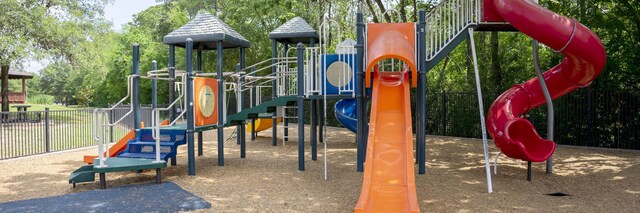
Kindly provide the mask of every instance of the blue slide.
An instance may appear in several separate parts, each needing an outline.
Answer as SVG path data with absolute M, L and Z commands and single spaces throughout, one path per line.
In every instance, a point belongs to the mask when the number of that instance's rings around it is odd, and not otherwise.
M 341 125 L 355 133 L 357 130 L 357 122 L 356 115 L 357 117 L 356 104 L 356 99 L 342 99 L 335 104 L 335 116 Z

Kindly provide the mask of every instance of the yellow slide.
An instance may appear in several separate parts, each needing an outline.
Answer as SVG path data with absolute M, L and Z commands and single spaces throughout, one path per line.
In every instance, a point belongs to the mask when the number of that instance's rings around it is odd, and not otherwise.
M 363 183 L 360 196 L 353 212 L 420 212 L 416 193 L 414 171 L 413 145 L 411 115 L 411 109 L 408 77 L 404 78 L 404 73 L 398 72 L 392 73 L 378 73 L 378 77 L 374 78 L 370 123 Z
M 259 118 L 255 120 L 255 125 L 256 127 L 255 132 L 258 132 L 269 129 L 270 128 L 274 125 L 273 124 L 272 118 Z M 246 132 L 251 132 L 251 128 L 252 128 L 251 122 L 250 121 L 247 125 Z M 281 116 L 277 118 L 277 123 L 280 123 L 282 120 Z

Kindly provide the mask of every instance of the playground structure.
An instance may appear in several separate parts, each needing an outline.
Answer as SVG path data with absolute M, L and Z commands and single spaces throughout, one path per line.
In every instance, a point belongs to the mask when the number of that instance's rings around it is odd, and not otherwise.
M 116 106 L 129 99 L 136 126 L 134 131 L 110 148 L 104 137 L 107 127 L 121 121 L 110 123 L 102 119 L 111 108 L 94 111 L 95 134 L 99 149 L 98 157 L 86 157 L 84 162 L 93 163 L 73 172 L 68 182 L 75 183 L 94 181 L 95 173 L 100 173 L 101 187 L 106 187 L 105 172 L 155 169 L 160 183 L 160 171 L 170 158 L 174 166 L 177 146 L 187 143 L 188 175 L 195 175 L 195 135 L 197 131 L 198 155 L 202 155 L 203 131 L 217 129 L 218 166 L 224 166 L 224 127 L 235 126 L 241 159 L 246 157 L 245 131 L 250 132 L 253 140 L 257 131 L 272 128 L 272 145 L 277 146 L 279 122 L 284 128 L 281 138 L 287 142 L 289 120 L 298 119 L 298 170 L 305 171 L 305 101 L 309 102 L 311 159 L 317 160 L 317 143 L 321 141 L 327 151 L 326 125 L 327 99 L 342 99 L 333 107 L 337 119 L 346 127 L 356 133 L 357 149 L 357 171 L 364 172 L 362 191 L 354 212 L 419 212 L 413 163 L 418 163 L 418 174 L 426 174 L 425 115 L 426 73 L 465 39 L 470 39 L 478 95 L 479 115 L 483 136 L 487 189 L 492 192 L 486 129 L 506 156 L 531 162 L 549 161 L 555 149 L 552 138 L 545 140 L 538 135 L 530 122 L 519 116 L 530 110 L 581 87 L 587 86 L 602 71 L 606 56 L 603 46 L 595 34 L 575 20 L 560 16 L 530 1 L 486 0 L 444 0 L 429 15 L 420 10 L 418 23 L 365 23 L 362 12 L 356 15 L 356 45 L 346 42 L 336 47 L 336 54 L 329 54 L 326 39 L 331 21 L 325 18 L 318 33 L 301 18 L 296 17 L 269 34 L 272 44 L 272 58 L 250 66 L 245 66 L 245 49 L 251 46 L 246 39 L 213 15 L 201 13 L 184 26 L 165 36 L 164 43 L 168 44 L 170 53 L 168 68 L 159 70 L 156 66 L 144 76 L 139 71 L 139 46 L 133 46 L 133 74 L 129 76 L 128 93 Z M 473 35 L 474 31 L 512 31 L 518 30 L 568 57 L 561 64 L 535 78 L 509 89 L 493 103 L 485 118 Z M 141 127 L 139 116 L 139 79 L 153 80 L 154 122 L 148 127 Z M 235 72 L 223 72 L 223 49 L 240 48 L 240 59 Z M 158 80 L 167 80 L 170 86 L 170 105 L 165 108 L 157 108 L 156 87 Z M 202 55 L 203 50 L 217 50 L 217 73 L 203 72 Z M 192 63 L 186 63 L 185 71 L 175 69 L 175 46 L 186 48 L 186 61 L 193 62 L 194 48 L 197 52 L 195 72 Z M 415 158 L 409 92 L 411 88 L 417 89 Z M 235 93 L 237 108 L 235 113 L 228 113 L 227 93 Z M 262 90 L 271 90 L 271 100 L 262 102 Z M 170 111 L 169 119 L 161 123 L 160 111 Z M 324 156 L 325 180 L 328 174 L 325 152 Z M 365 111 L 366 101 L 371 103 L 370 114 Z M 246 92 L 250 95 L 249 104 L 243 102 Z M 176 115 L 176 105 L 185 110 Z M 177 123 L 186 114 L 186 123 Z

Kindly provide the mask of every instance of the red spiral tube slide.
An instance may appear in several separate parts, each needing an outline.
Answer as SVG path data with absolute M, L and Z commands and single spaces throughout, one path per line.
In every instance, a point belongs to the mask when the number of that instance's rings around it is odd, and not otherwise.
M 561 63 L 544 73 L 544 77 L 551 95 L 555 99 L 579 88 L 587 86 L 599 75 L 605 64 L 606 54 L 604 47 L 597 35 L 586 27 L 575 20 L 557 14 L 530 1 L 524 0 L 484 0 L 485 11 L 495 11 L 494 18 L 498 16 L 525 34 L 566 56 Z M 556 147 L 554 142 L 540 137 L 531 123 L 521 116 L 530 110 L 545 103 L 545 99 L 537 78 L 533 78 L 519 85 L 515 85 L 498 97 L 491 106 L 487 115 L 488 129 L 498 148 L 506 155 L 510 157 L 527 161 L 540 162 L 547 160 L 553 153 Z

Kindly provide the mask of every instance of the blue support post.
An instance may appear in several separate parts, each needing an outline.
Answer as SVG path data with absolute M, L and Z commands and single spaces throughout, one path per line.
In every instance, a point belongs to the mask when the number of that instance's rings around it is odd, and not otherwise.
M 418 118 L 416 136 L 417 143 L 416 150 L 418 162 L 418 174 L 425 174 L 426 166 L 426 71 L 425 69 L 426 65 L 425 56 L 426 52 L 425 27 L 426 24 L 425 19 L 425 10 L 419 10 L 418 37 L 418 71 L 418 83 L 417 94 L 418 98 L 417 102 Z
M 251 95 L 252 93 L 251 100 L 251 108 L 255 107 L 257 102 L 257 92 L 256 85 L 253 85 L 251 89 Z M 256 138 L 257 134 L 255 130 L 255 118 L 252 118 L 251 121 L 252 128 L 251 129 L 251 139 L 253 142 Z M 255 76 L 256 67 L 254 66 L 252 66 L 250 72 L 251 70 L 252 76 Z
M 317 104 L 317 100 L 311 97 L 310 104 L 310 137 L 311 153 L 311 157 L 312 161 L 316 161 L 317 159 Z M 311 70 L 309 70 L 309 74 L 311 77 L 312 90 L 315 90 L 316 86 L 316 77 L 315 73 Z M 310 56 L 311 60 L 311 69 L 314 69 L 316 66 L 315 56 L 312 51 L 308 54 L 313 54 Z M 311 38 L 310 41 L 310 47 L 315 46 L 315 39 Z M 317 95 L 314 91 L 311 95 Z
M 364 144 L 365 144 L 364 139 L 365 126 L 364 115 L 364 96 L 363 71 L 363 63 L 359 63 L 357 63 L 355 84 L 357 119 L 357 130 L 356 134 L 357 150 L 357 172 L 363 172 L 364 170 L 365 149 Z M 359 12 L 356 17 L 357 25 L 356 31 L 357 37 L 357 45 L 356 43 L 358 61 L 363 62 L 364 50 L 364 31 L 363 14 Z
M 133 88 L 132 93 L 133 103 L 131 103 L 133 106 L 134 126 L 136 138 L 140 137 L 139 133 L 141 128 L 140 121 L 141 123 L 140 97 L 140 80 L 139 59 L 140 55 L 139 48 L 139 44 L 134 44 L 133 47 L 133 60 L 132 58 L 133 64 L 132 68 L 133 80 Z
M 193 78 L 193 42 L 191 38 L 187 38 L 185 47 L 186 51 L 186 96 L 187 104 L 186 108 L 187 112 L 187 131 L 188 165 L 188 173 L 191 177 L 195 175 L 195 162 L 194 139 L 194 131 L 195 127 L 194 114 L 194 103 Z
M 272 72 L 273 76 L 277 76 L 276 75 L 277 70 L 275 65 L 277 62 L 276 58 L 277 56 L 277 41 L 274 39 L 272 39 L 272 66 Z M 273 122 L 272 129 L 272 146 L 277 146 L 277 112 L 272 114 L 272 124 Z M 272 100 L 273 100 L 277 98 L 277 90 L 276 92 L 277 86 L 277 81 L 275 80 L 273 81 L 272 82 Z
M 169 79 L 169 103 L 173 103 L 175 99 L 175 49 L 175 45 L 174 44 L 170 44 L 169 49 L 169 69 L 168 67 L 170 81 Z M 176 119 L 176 114 L 175 107 L 171 107 L 169 110 L 169 114 L 170 122 Z M 173 166 L 177 165 L 177 160 L 176 156 L 175 156 L 171 158 L 171 165 Z
M 224 94 L 225 86 L 224 88 L 223 69 L 223 48 L 222 41 L 217 41 L 216 45 L 217 59 L 216 65 L 217 65 L 218 94 L 217 100 L 218 114 L 217 136 L 218 144 L 218 166 L 224 166 L 224 127 L 226 120 L 224 120 L 224 114 L 226 106 L 224 104 Z
M 173 103 L 175 99 L 175 50 L 175 46 L 176 45 L 172 44 L 169 47 L 169 69 L 168 67 L 169 73 L 169 78 L 171 79 L 169 82 L 169 103 Z M 175 107 L 171 107 L 170 112 L 169 110 L 170 116 L 170 120 L 172 121 L 176 119 Z M 174 165 L 176 164 L 171 164 Z
M 323 99 L 321 99 L 318 104 L 319 104 L 319 126 L 319 133 L 318 131 L 319 137 L 319 141 L 320 143 L 324 143 L 324 135 L 325 119 L 324 114 L 325 110 L 326 110 L 324 106 L 325 104 Z
M 243 110 L 245 109 L 245 104 L 243 92 L 244 88 L 245 77 L 243 76 L 247 73 L 241 70 L 244 70 L 245 62 L 245 48 L 243 47 L 241 48 L 240 49 L 240 57 L 239 61 L 240 61 L 238 69 L 240 70 L 240 83 L 239 87 L 240 91 L 239 94 L 239 98 L 241 101 L 240 105 L 240 109 Z M 241 123 L 239 131 L 237 135 L 240 139 L 241 153 L 240 152 L 241 158 L 246 158 L 246 140 L 245 121 Z
M 299 80 L 297 82 L 297 96 L 298 126 L 298 168 L 301 172 L 305 170 L 304 155 L 304 60 L 304 51 L 305 47 L 303 43 L 298 43 L 297 48 L 297 64 L 298 68 L 297 72 L 297 76 Z
M 202 47 L 199 47 L 197 54 L 196 63 L 197 73 L 200 74 L 202 73 L 202 64 L 203 59 L 202 54 Z M 197 140 L 198 152 L 198 156 L 202 156 L 203 154 L 203 132 L 201 131 L 200 130 L 197 134 Z
M 241 89 L 240 87 L 241 81 L 240 81 L 242 77 L 241 77 L 237 79 L 236 84 L 237 82 L 236 93 L 236 113 L 239 113 L 242 109 L 242 105 L 241 107 L 242 102 L 242 98 L 240 94 L 241 93 Z M 236 144 L 241 146 L 241 142 L 242 138 L 240 136 L 241 132 L 240 130 L 243 126 L 244 121 L 240 123 L 241 124 L 236 125 Z M 236 63 L 236 73 L 240 74 L 241 70 L 239 62 L 237 65 Z M 243 147 L 241 147 L 241 157 L 242 155 L 242 151 Z
M 287 114 L 289 110 L 286 108 L 283 109 L 284 113 L 283 114 L 283 118 L 282 118 L 284 123 L 283 134 L 284 136 L 283 141 L 288 141 L 289 135 L 289 129 L 288 127 L 289 123 L 289 119 L 287 118 Z M 287 53 L 289 48 L 289 44 L 287 43 L 285 43 L 283 44 L 284 48 L 285 57 L 288 57 Z M 284 82 L 283 82 L 286 88 L 288 85 L 287 78 L 284 78 Z

